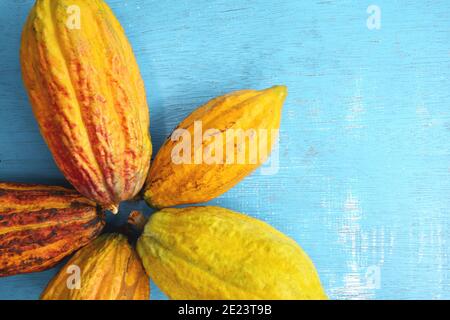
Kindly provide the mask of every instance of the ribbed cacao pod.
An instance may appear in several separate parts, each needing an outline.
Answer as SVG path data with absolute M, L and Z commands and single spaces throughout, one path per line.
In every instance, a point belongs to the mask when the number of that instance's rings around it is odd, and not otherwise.
M 165 209 L 151 216 L 137 244 L 137 249 L 147 272 L 160 289 L 172 299 L 327 299 L 314 266 L 304 251 L 290 238 L 263 222 L 229 210 L 217 207 L 193 207 L 180 209 Z
M 238 91 L 213 99 L 195 111 L 182 122 L 171 137 L 167 140 L 158 153 L 152 164 L 146 185 L 144 197 L 148 204 L 157 208 L 169 207 L 184 204 L 206 202 L 226 192 L 263 163 L 267 158 L 278 137 L 282 107 L 287 94 L 287 89 L 283 86 L 276 86 L 262 91 L 249 90 Z
M 106 234 L 101 236 L 75 254 L 69 261 L 50 282 L 42 294 L 40 299 L 47 300 L 148 300 L 150 296 L 149 280 L 138 256 L 124 235 L 116 234 Z
M 144 86 L 132 49 L 122 28 L 110 9 L 103 1 L 69 0 L 37 0 L 28 18 L 23 31 L 20 57 L 24 82 L 42 134 L 52 153 L 57 164 L 71 184 L 82 194 L 114 212 L 122 200 L 132 199 L 141 189 L 148 173 L 152 149 L 149 133 L 149 114 Z
M 76 191 L 60 187 L 6 183 L 0 183 L 0 277 L 9 276 L 17 274 L 41 271 L 52 267 L 65 257 L 94 239 L 101 231 L 105 223 L 102 213 L 98 212 L 95 203 L 82 196 Z

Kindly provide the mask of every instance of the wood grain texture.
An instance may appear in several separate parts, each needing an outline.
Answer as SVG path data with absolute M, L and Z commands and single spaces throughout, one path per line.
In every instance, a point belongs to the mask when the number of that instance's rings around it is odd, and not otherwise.
M 288 86 L 290 94 L 283 112 L 280 152 L 280 168 L 275 176 L 267 176 L 258 171 L 229 192 L 211 203 L 246 213 L 266 221 L 295 239 L 313 259 L 329 296 L 335 299 L 435 299 L 450 298 L 450 138 L 450 3 L 445 0 L 409 2 L 381 0 L 377 1 L 299 1 L 293 0 L 267 1 L 207 0 L 189 1 L 110 0 L 108 2 L 121 22 L 134 49 L 146 85 L 151 111 L 151 131 L 156 152 L 175 126 L 194 109 L 211 98 L 241 88 L 259 89 L 280 83 Z M 33 1 L 0 1 L 0 41 L 5 44 L 0 49 L 0 100 L 2 107 L 0 122 L 0 179 L 4 180 L 53 184 L 64 182 L 40 136 L 21 81 L 18 55 L 21 29 Z M 0 299 L 36 299 L 56 270 L 43 273 L 0 279 Z M 382 8 L 381 30 L 369 30 L 366 25 L 368 6 L 373 3 Z M 124 209 L 145 207 L 140 203 L 127 205 Z M 165 298 L 156 290 L 152 290 L 152 297 Z

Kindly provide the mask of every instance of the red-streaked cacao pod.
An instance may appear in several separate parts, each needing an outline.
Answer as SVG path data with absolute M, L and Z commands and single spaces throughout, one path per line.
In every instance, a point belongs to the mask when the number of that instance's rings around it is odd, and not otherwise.
M 45 270 L 52 267 L 65 257 L 87 244 L 101 232 L 105 223 L 103 217 L 93 202 L 82 196 L 76 191 L 60 187 L 6 183 L 0 183 L 0 277 Z
M 82 194 L 116 213 L 120 201 L 131 199 L 141 190 L 149 169 L 152 148 L 149 133 L 149 114 L 144 85 L 131 47 L 121 26 L 110 9 L 103 1 L 69 0 L 37 0 L 22 31 L 21 60 L 23 79 L 42 134 L 51 151 L 58 166 L 72 185 Z

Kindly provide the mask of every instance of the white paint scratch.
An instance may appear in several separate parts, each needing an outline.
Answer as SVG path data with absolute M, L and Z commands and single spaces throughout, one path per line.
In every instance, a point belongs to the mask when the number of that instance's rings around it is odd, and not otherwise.
M 347 194 L 342 206 L 344 215 L 338 228 L 339 241 L 348 257 L 346 264 L 348 271 L 344 274 L 340 284 L 336 285 L 330 294 L 350 299 L 375 299 L 377 290 L 380 288 L 382 277 L 381 268 L 385 259 L 385 255 L 384 248 L 386 244 L 386 233 L 384 227 L 373 227 L 367 230 L 364 226 L 363 211 L 359 198 L 355 196 L 352 190 L 348 190 Z M 394 242 L 393 234 L 390 234 L 390 242 Z

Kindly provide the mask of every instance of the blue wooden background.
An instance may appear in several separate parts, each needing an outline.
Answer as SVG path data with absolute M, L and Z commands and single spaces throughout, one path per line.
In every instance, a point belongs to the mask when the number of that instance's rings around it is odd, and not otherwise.
M 212 202 L 263 219 L 297 240 L 314 260 L 329 297 L 336 299 L 450 299 L 450 18 L 449 0 L 420 1 L 370 0 L 344 1 L 280 0 L 276 1 L 204 0 L 151 1 L 147 0 L 110 0 L 109 3 L 123 25 L 136 53 L 146 85 L 151 109 L 151 130 L 156 151 L 178 122 L 200 104 L 215 96 L 240 88 L 262 88 L 276 84 L 286 84 L 290 91 L 283 114 L 280 151 L 280 170 L 275 176 L 264 176 L 258 171 L 222 197 Z M 32 5 L 32 0 L 2 0 L 0 4 L 0 180 L 65 184 L 40 135 L 22 84 L 18 54 L 21 28 Z M 36 299 L 57 268 L 46 272 L 0 279 L 0 299 Z M 381 9 L 381 29 L 370 30 L 367 26 L 367 8 L 373 4 Z M 153 298 L 162 299 L 163 295 L 153 285 Z M 125 204 L 123 214 L 134 206 Z M 135 206 L 150 212 L 142 203 Z

